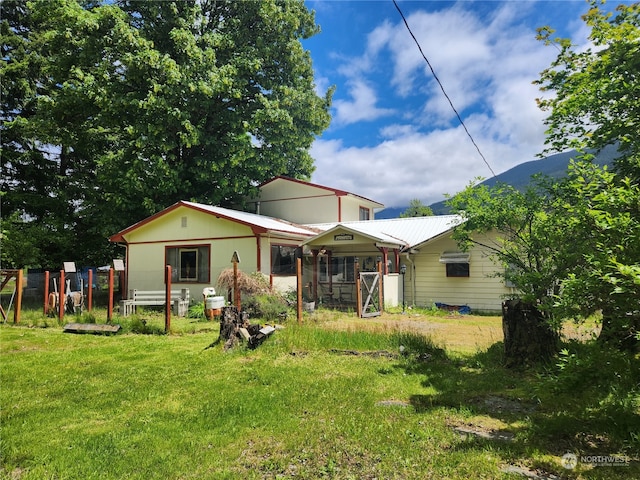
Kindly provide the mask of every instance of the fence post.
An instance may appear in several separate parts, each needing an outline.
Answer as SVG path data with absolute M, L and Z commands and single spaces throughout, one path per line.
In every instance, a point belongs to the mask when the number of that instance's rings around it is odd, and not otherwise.
M 172 272 L 171 265 L 166 265 L 165 270 L 165 333 L 169 333 L 170 329 L 171 317 L 171 276 Z
M 297 318 L 299 326 L 302 322 L 302 290 L 303 292 L 302 283 L 302 262 L 301 258 L 296 258 L 297 276 Z
M 59 321 L 62 322 L 64 313 L 65 293 L 65 274 L 64 270 L 60 270 L 59 291 L 59 311 L 58 313 L 59 317 Z
M 23 283 L 23 269 L 18 269 L 15 282 L 16 294 L 16 301 L 14 305 L 14 324 L 19 323 L 20 319 L 22 301 Z
M 50 277 L 50 273 L 49 271 L 45 271 L 44 290 L 44 315 L 46 316 L 48 313 L 49 287 Z
M 110 267 L 108 277 L 108 300 L 107 319 L 107 323 L 111 323 L 113 314 L 113 306 L 114 284 L 114 269 Z
M 87 302 L 87 307 L 88 311 L 92 311 L 92 298 L 93 274 L 93 270 L 89 267 L 88 271 Z

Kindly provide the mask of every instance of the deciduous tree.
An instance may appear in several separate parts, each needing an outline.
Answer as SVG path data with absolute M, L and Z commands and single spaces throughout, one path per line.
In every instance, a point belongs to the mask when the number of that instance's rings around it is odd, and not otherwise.
M 425 205 L 418 199 L 411 199 L 409 207 L 405 211 L 400 214 L 400 218 L 414 217 L 431 216 L 433 215 L 433 211 L 429 206 Z
M 566 213 L 566 235 L 558 248 L 572 250 L 576 241 L 584 245 L 580 250 L 583 262 L 564 279 L 559 304 L 566 314 L 588 315 L 596 311 L 602 311 L 603 323 L 601 338 L 624 348 L 636 348 L 640 325 L 640 135 L 640 12 L 640 4 L 622 4 L 613 12 L 604 12 L 598 1 L 592 1 L 590 10 L 583 18 L 591 30 L 592 47 L 585 50 L 576 48 L 569 40 L 551 40 L 551 29 L 541 29 L 540 38 L 547 43 L 558 43 L 560 52 L 550 68 L 543 71 L 538 82 L 543 91 L 554 92 L 549 98 L 538 100 L 542 109 L 549 112 L 547 142 L 551 149 L 560 150 L 568 148 L 598 150 L 608 145 L 617 145 L 620 153 L 614 164 L 615 174 L 589 164 L 587 155 L 583 164 L 575 165 L 567 181 L 556 191 L 557 201 Z
M 316 94 L 310 57 L 299 41 L 318 32 L 313 15 L 301 1 L 170 1 L 166 2 L 53 0 L 28 3 L 11 0 L 2 3 L 4 60 L 1 73 L 4 87 L 17 94 L 3 104 L 2 123 L 3 177 L 3 217 L 19 220 L 2 225 L 5 230 L 37 226 L 63 240 L 56 251 L 67 259 L 97 262 L 112 259 L 113 252 L 105 239 L 111 234 L 183 198 L 223 206 L 239 205 L 256 185 L 278 174 L 307 179 L 314 169 L 309 150 L 313 139 L 328 126 L 331 90 L 324 97 Z M 42 251 L 43 262 L 60 264 L 60 257 Z

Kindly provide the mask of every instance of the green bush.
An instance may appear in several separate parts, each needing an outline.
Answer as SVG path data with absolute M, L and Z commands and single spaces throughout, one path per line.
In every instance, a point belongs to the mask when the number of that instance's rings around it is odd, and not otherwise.
M 248 295 L 243 298 L 242 303 L 243 310 L 249 313 L 250 318 L 261 318 L 268 321 L 282 321 L 286 319 L 288 308 L 286 300 L 282 296 L 273 294 L 257 294 L 255 295 Z
M 188 318 L 206 320 L 205 313 L 204 314 L 205 307 L 204 302 L 199 302 L 189 306 L 188 315 L 187 313 Z

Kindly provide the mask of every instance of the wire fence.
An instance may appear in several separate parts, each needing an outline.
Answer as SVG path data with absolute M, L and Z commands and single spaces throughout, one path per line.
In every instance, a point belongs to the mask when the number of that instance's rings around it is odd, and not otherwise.
M 82 292 L 86 297 L 90 287 L 92 290 L 92 302 L 94 307 L 107 307 L 108 303 L 109 281 L 109 270 L 100 270 L 93 268 L 84 268 L 77 272 L 64 274 L 66 285 L 68 281 L 68 290 L 72 292 Z M 23 302 L 28 306 L 45 303 L 44 295 L 46 290 L 51 293 L 67 291 L 67 286 L 60 286 L 60 271 L 48 271 L 49 282 L 48 289 L 46 285 L 47 272 L 43 269 L 28 269 L 24 280 L 23 291 Z M 123 275 L 114 274 L 114 302 L 120 301 L 124 294 L 123 290 L 124 284 Z M 89 285 L 89 269 L 92 273 L 91 285 Z

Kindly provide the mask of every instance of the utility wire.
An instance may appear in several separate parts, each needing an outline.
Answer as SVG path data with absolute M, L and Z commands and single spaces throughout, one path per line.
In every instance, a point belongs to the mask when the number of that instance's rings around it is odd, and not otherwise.
M 437 82 L 463 128 L 478 152 L 480 156 L 495 178 L 496 175 L 467 128 L 464 122 L 456 109 L 429 61 L 423 51 L 419 43 L 408 24 L 408 23 L 403 13 L 395 0 L 393 2 L 411 36 L 416 44 L 423 58 L 429 67 L 434 78 Z

